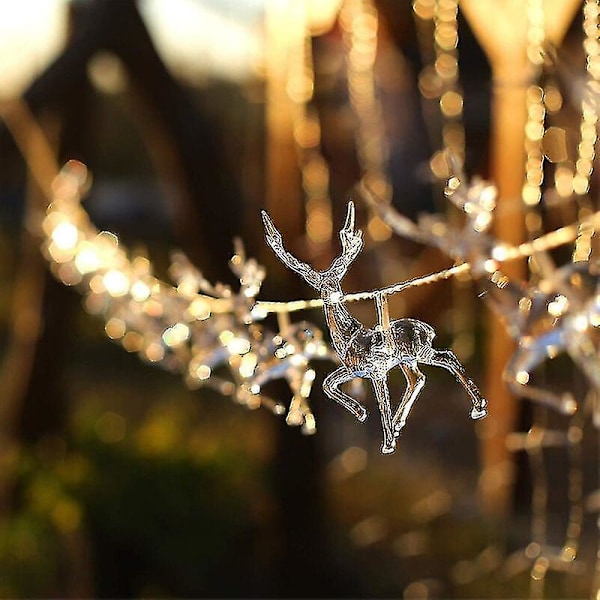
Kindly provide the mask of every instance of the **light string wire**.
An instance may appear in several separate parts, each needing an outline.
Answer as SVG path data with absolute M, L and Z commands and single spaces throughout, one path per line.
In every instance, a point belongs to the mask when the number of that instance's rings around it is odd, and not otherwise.
M 465 135 L 463 119 L 463 111 L 464 99 L 459 80 L 458 57 L 458 0 L 436 0 L 434 4 L 434 25 L 435 73 L 439 80 L 441 87 L 439 91 L 439 109 L 443 118 L 442 131 L 442 143 L 443 149 L 435 155 L 432 161 L 432 167 L 436 161 L 444 160 L 444 153 L 449 152 L 455 162 L 458 169 L 462 169 L 465 156 Z
M 305 321 L 290 323 L 285 312 L 279 313 L 280 332 L 274 333 L 254 324 L 246 314 L 265 273 L 255 260 L 247 260 L 238 247 L 230 265 L 244 286 L 236 296 L 227 286 L 209 284 L 181 255 L 173 258 L 171 269 L 176 268 L 180 273 L 171 273 L 178 282 L 177 289 L 153 276 L 150 261 L 143 256 L 129 257 L 114 235 L 108 232 L 99 233 L 80 204 L 80 194 L 86 192 L 89 182 L 83 179 L 87 172 L 83 165 L 74 163 L 58 174 L 54 154 L 40 125 L 23 101 L 0 105 L 0 114 L 23 156 L 30 174 L 51 201 L 45 219 L 29 219 L 30 224 L 41 222 L 45 234 L 44 251 L 54 275 L 68 285 L 87 282 L 83 289 L 87 311 L 104 315 L 106 336 L 120 342 L 128 352 L 138 352 L 144 361 L 163 364 L 168 370 L 184 372 L 189 388 L 208 386 L 250 408 L 265 406 L 277 414 L 286 414 L 285 406 L 262 393 L 261 386 L 274 379 L 286 379 L 293 393 L 285 421 L 290 425 L 301 425 L 303 433 L 313 434 L 317 428 L 308 401 L 315 372 L 310 366 L 311 360 L 338 360 L 326 344 L 320 331 Z M 233 381 L 215 376 L 210 367 L 214 362 L 227 368 Z
M 599 0 L 585 0 L 583 7 L 583 24 L 586 78 L 581 101 L 581 117 L 578 153 L 572 178 L 572 186 L 576 197 L 580 219 L 593 211 L 589 194 L 591 177 L 593 173 L 598 135 L 600 80 L 600 31 L 599 27 L 600 5 Z M 582 531 L 584 514 L 583 474 L 582 470 L 584 433 L 583 422 L 583 410 L 580 415 L 576 414 L 571 420 L 569 426 L 569 450 L 572 467 L 569 476 L 569 498 L 572 503 L 567 526 L 567 540 L 563 548 L 563 556 L 576 558 L 579 548 L 579 537 Z M 595 229 L 582 223 L 572 256 L 572 261 L 576 262 L 589 260 L 592 252 L 592 239 L 595 233 Z M 596 561 L 591 596 L 596 599 L 600 598 L 600 562 Z M 597 535 L 597 556 L 600 556 L 600 517 L 596 519 Z M 597 401 L 598 390 L 591 390 L 587 398 L 588 405 Z

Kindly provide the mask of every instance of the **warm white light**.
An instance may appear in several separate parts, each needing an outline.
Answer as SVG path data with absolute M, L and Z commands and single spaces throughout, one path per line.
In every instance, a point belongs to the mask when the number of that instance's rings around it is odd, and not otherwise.
M 252 316 L 254 320 L 261 320 L 267 317 L 268 313 L 265 309 L 264 306 L 263 308 L 259 303 L 255 304 L 251 311 L 251 316 Z
M 138 280 L 132 284 L 131 289 L 131 295 L 133 299 L 140 302 L 146 300 L 150 295 L 151 291 L 149 287 L 145 282 Z
M 199 365 L 197 360 L 192 360 L 189 366 L 189 371 L 191 376 L 201 381 L 204 381 L 209 379 L 212 373 L 211 369 L 208 365 L 200 363 Z
M 243 378 L 247 378 L 252 377 L 256 368 L 258 362 L 258 358 L 256 354 L 249 352 L 243 356 L 239 368 L 239 373 Z
M 203 298 L 195 298 L 191 303 L 188 309 L 188 311 L 191 317 L 196 320 L 204 320 L 210 317 L 211 313 L 210 305 L 208 301 Z
M 99 269 L 101 265 L 101 261 L 96 248 L 91 242 L 83 242 L 78 249 L 74 260 L 76 268 L 82 275 L 93 272 Z
M 496 205 L 497 191 L 496 187 L 492 185 L 487 185 L 489 186 L 484 187 L 480 195 L 480 204 L 485 210 L 490 211 L 494 209 Z
M 188 326 L 182 323 L 177 323 L 164 331 L 162 335 L 162 339 L 167 346 L 174 348 L 180 346 L 189 339 L 190 334 L 190 330 Z
M 160 343 L 156 342 L 151 342 L 145 349 L 144 353 L 147 359 L 151 362 L 157 362 L 161 361 L 164 357 L 165 352 L 163 347 Z
M 109 270 L 104 276 L 102 281 L 107 292 L 114 297 L 120 297 L 126 295 L 129 290 L 129 281 L 126 275 L 122 272 L 118 270 Z
M 61 250 L 72 250 L 77 244 L 79 233 L 76 227 L 72 223 L 66 222 L 62 222 L 56 226 L 51 235 L 51 238 L 55 245 Z
M 584 332 L 588 329 L 589 323 L 589 319 L 588 321 L 587 315 L 577 315 L 573 320 L 573 328 L 578 332 Z
M 227 344 L 227 348 L 230 353 L 233 354 L 243 355 L 250 351 L 251 346 L 250 341 L 244 338 L 240 337 L 235 337 Z
M 547 309 L 549 314 L 555 317 L 562 315 L 568 307 L 569 302 L 567 298 L 563 295 L 558 295 L 553 301 L 549 303 Z
M 228 330 L 223 330 L 219 335 L 219 340 L 223 346 L 228 346 L 229 343 L 234 339 L 235 335 L 232 331 Z
M 126 331 L 126 326 L 125 322 L 121 319 L 114 317 L 107 321 L 105 327 L 105 331 L 108 337 L 112 339 L 121 339 L 125 335 Z
M 492 258 L 500 262 L 506 259 L 508 255 L 508 250 L 506 246 L 500 245 L 496 245 L 492 250 Z
M 303 354 L 294 354 L 290 356 L 290 364 L 291 364 L 296 367 L 303 367 L 307 364 L 307 360 Z

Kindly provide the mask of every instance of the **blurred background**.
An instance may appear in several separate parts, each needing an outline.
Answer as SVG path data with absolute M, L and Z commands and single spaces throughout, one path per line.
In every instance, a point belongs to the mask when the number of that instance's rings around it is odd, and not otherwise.
M 518 435 L 532 427 L 532 408 L 518 405 L 509 438 L 494 433 L 494 418 L 504 409 L 492 404 L 487 421 L 471 422 L 469 397 L 446 371 L 427 369 L 428 382 L 393 455 L 380 456 L 381 430 L 373 400 L 367 396 L 371 416 L 364 425 L 322 395 L 319 384 L 334 365 L 320 362 L 311 401 L 317 420 L 317 435 L 304 435 L 265 408 L 251 411 L 208 389 L 189 390 L 181 377 L 147 364 L 106 338 L 101 320 L 87 314 L 77 291 L 58 283 L 47 271 L 35 225 L 48 202 L 31 174 L 32 153 L 25 159 L 14 140 L 15 126 L 27 138 L 27 123 L 13 117 L 11 128 L 0 124 L 0 339 L 3 359 L 0 385 L 0 597 L 523 597 L 587 597 L 594 588 L 597 498 L 583 511 L 573 481 L 585 482 L 586 494 L 597 487 L 597 446 L 589 425 L 550 415 L 544 426 L 580 434 L 575 463 L 571 447 L 520 443 Z M 352 189 L 365 173 L 400 212 L 414 219 L 419 213 L 447 211 L 439 182 L 430 173 L 430 159 L 440 148 L 443 119 L 459 114 L 431 112 L 440 97 L 426 85 L 428 2 L 419 14 L 408 1 L 381 0 L 357 3 L 369 27 L 361 43 L 377 44 L 372 73 L 378 102 L 366 116 L 349 73 L 364 75 L 364 64 L 347 53 L 355 27 L 351 11 L 338 20 L 341 1 L 195 0 L 0 0 L 0 97 L 4 107 L 19 97 L 33 114 L 60 163 L 75 158 L 89 167 L 94 183 L 85 206 L 98 229 L 115 232 L 129 246 L 149 255 L 159 276 L 168 281 L 169 251 L 181 247 L 210 281 L 239 285 L 228 267 L 235 235 L 243 239 L 247 253 L 268 267 L 260 299 L 293 301 L 314 294 L 277 261 L 263 242 L 260 209 L 268 208 L 295 254 L 323 268 L 338 251 L 337 233 L 349 196 L 357 199 L 358 225 L 366 230 L 366 248 L 345 281 L 345 291 L 371 290 L 452 265 L 442 253 L 392 235 Z M 489 379 L 490 316 L 468 282 L 444 281 L 390 298 L 392 317 L 411 316 L 435 325 L 437 348 L 452 347 L 485 394 L 503 383 Z M 485 176 L 490 172 L 491 68 L 467 23 L 459 13 L 458 28 L 466 171 Z M 579 557 L 536 577 L 530 570 L 540 555 L 539 538 L 560 548 L 576 511 Z M 579 18 L 574 19 L 562 51 L 572 70 L 562 84 L 574 86 L 584 71 Z M 585 396 L 585 383 L 566 358 L 558 358 L 546 380 Z M 512 465 L 510 478 L 499 481 L 489 467 L 497 453 Z M 375 323 L 373 306 L 356 303 L 351 310 L 363 323 Z M 402 397 L 403 378 L 391 375 L 392 397 Z M 325 328 L 320 310 L 301 315 Z

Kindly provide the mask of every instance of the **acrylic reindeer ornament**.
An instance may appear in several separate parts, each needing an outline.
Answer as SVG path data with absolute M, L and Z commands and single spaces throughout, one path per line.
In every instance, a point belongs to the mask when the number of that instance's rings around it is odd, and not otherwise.
M 418 320 L 407 318 L 389 321 L 385 291 L 374 292 L 371 296 L 376 302 L 379 324 L 373 328 L 367 328 L 349 313 L 345 305 L 341 282 L 349 267 L 359 254 L 363 246 L 362 232 L 355 229 L 355 212 L 353 203 L 349 202 L 345 223 L 339 234 L 342 248 L 342 254 L 335 258 L 328 269 L 320 271 L 297 259 L 284 248 L 282 237 L 266 212 L 262 213 L 267 242 L 280 260 L 320 293 L 323 303 L 325 316 L 333 347 L 342 364 L 324 379 L 323 388 L 326 395 L 340 404 L 362 422 L 367 418 L 367 411 L 360 402 L 339 388 L 356 377 L 371 380 L 381 418 L 383 433 L 382 453 L 389 454 L 395 450 L 396 440 L 404 426 L 410 411 L 425 384 L 426 379 L 418 364 L 437 366 L 449 370 L 466 390 L 472 401 L 471 419 L 479 419 L 487 415 L 486 404 L 474 382 L 466 376 L 465 369 L 451 350 L 436 350 L 431 346 L 436 332 L 431 326 Z M 392 414 L 387 372 L 396 367 L 401 369 L 408 384 L 396 411 Z
M 586 376 L 591 386 L 600 391 L 600 267 L 597 260 L 571 262 L 557 269 L 549 255 L 541 251 L 543 238 L 539 238 L 529 254 L 535 254 L 538 276 L 536 282 L 509 279 L 500 269 L 500 260 L 495 259 L 516 250 L 500 243 L 488 233 L 493 220 L 496 190 L 492 184 L 478 178 L 468 183 L 461 172 L 449 179 L 445 192 L 447 198 L 466 215 L 463 228 L 450 225 L 437 215 L 420 216 L 417 224 L 399 213 L 390 205 L 378 200 L 371 190 L 362 185 L 360 192 L 386 223 L 399 235 L 436 247 L 458 262 L 469 263 L 469 270 L 483 298 L 499 316 L 516 344 L 516 349 L 504 369 L 504 380 L 515 395 L 552 408 L 569 416 L 577 410 L 578 404 L 571 392 L 562 392 L 532 383 L 532 373 L 548 360 L 560 354 L 567 354 Z M 580 223 L 575 231 L 589 229 L 598 215 L 592 215 L 587 223 Z M 560 244 L 576 239 L 561 236 Z M 545 238 L 547 242 L 555 233 L 551 232 Z M 600 414 L 594 417 L 600 423 Z
M 105 333 L 129 352 L 137 352 L 141 359 L 184 376 L 190 389 L 209 387 L 251 409 L 265 406 L 280 416 L 287 413 L 286 423 L 303 427 L 308 434 L 315 431 L 315 418 L 310 408 L 309 396 L 314 375 L 313 360 L 338 359 L 324 341 L 317 327 L 306 322 L 291 323 L 282 316 L 280 303 L 261 303 L 257 298 L 266 274 L 264 267 L 255 260 L 246 256 L 242 243 L 237 240 L 230 266 L 240 285 L 233 287 L 208 281 L 182 252 L 172 253 L 169 275 L 176 287 L 154 275 L 152 263 L 143 253 L 132 258 L 115 234 L 98 231 L 82 206 L 82 196 L 89 186 L 87 168 L 72 160 L 57 174 L 52 187 L 52 202 L 42 223 L 44 235 L 43 251 L 55 276 L 67 285 L 74 286 L 83 293 L 88 311 L 105 319 Z M 261 386 L 275 379 L 286 379 L 293 393 L 289 407 L 261 393 Z M 271 331 L 260 322 L 270 314 L 268 306 L 273 304 L 280 320 L 279 334 Z
M 309 403 L 309 399 L 316 373 L 312 366 L 313 360 L 327 360 L 339 363 L 339 359 L 326 342 L 321 331 L 314 325 L 306 321 L 290 322 L 288 313 L 278 313 L 279 334 L 267 337 L 268 343 L 263 344 L 256 369 L 250 382 L 241 388 L 241 392 L 253 396 L 259 395 L 265 402 L 264 386 L 273 380 L 284 379 L 293 393 L 285 419 L 288 425 L 300 425 L 304 434 L 312 434 L 316 433 L 316 420 Z

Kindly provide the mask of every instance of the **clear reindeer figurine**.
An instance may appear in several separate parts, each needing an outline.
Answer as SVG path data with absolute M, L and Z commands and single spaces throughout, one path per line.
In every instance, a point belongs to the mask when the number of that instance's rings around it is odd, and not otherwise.
M 267 242 L 280 260 L 320 293 L 323 303 L 325 316 L 333 347 L 342 364 L 324 379 L 323 388 L 326 395 L 340 404 L 362 422 L 367 418 L 366 407 L 339 387 L 355 378 L 370 379 L 380 413 L 383 431 L 382 454 L 394 453 L 397 438 L 405 425 L 409 413 L 425 384 L 426 378 L 419 368 L 419 364 L 438 366 L 450 371 L 470 396 L 472 403 L 471 418 L 479 419 L 487 415 L 486 402 L 472 380 L 467 377 L 463 366 L 451 350 L 437 350 L 431 346 L 436 333 L 430 325 L 419 320 L 407 318 L 389 321 L 385 291 L 376 292 L 369 296 L 375 299 L 379 323 L 373 328 L 366 327 L 350 314 L 345 305 L 341 281 L 363 247 L 362 231 L 355 229 L 355 211 L 353 202 L 349 202 L 345 223 L 339 234 L 343 251 L 326 270 L 320 271 L 297 259 L 284 248 L 281 235 L 266 212 L 262 213 Z M 388 381 L 388 372 L 395 367 L 401 368 L 407 383 L 405 391 L 396 411 L 392 414 Z

